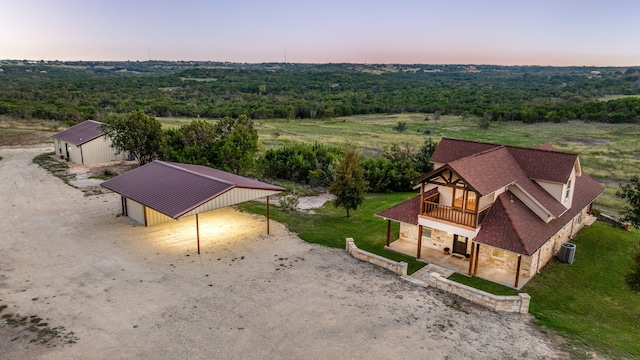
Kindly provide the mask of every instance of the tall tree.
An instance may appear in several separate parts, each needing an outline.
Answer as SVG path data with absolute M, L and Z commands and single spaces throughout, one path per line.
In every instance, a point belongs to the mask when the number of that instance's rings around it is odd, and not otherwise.
M 364 195 L 367 188 L 367 183 L 364 178 L 364 172 L 359 163 L 359 157 L 354 146 L 347 146 L 342 159 L 335 169 L 335 181 L 329 188 L 329 192 L 335 196 L 334 207 L 343 207 L 346 209 L 347 217 L 350 217 L 350 210 L 356 210 L 362 203 L 364 199 Z
M 241 115 L 237 118 L 226 118 L 221 120 L 215 125 L 214 130 L 216 138 L 217 162 L 220 167 L 235 174 L 245 174 L 254 168 L 257 154 L 259 150 L 257 130 L 254 128 L 253 121 L 249 119 L 246 115 Z
M 640 178 L 638 175 L 634 175 L 628 184 L 621 184 L 615 195 L 627 201 L 627 205 L 624 210 L 622 219 L 620 220 L 629 222 L 636 228 L 640 228 Z
M 437 145 L 431 138 L 428 138 L 420 148 L 415 156 L 414 168 L 418 173 L 423 174 L 428 173 L 434 169 L 433 163 L 430 162 L 430 159 L 434 152 Z
M 101 128 L 106 137 L 110 138 L 112 142 L 112 147 L 120 151 L 127 152 L 135 157 L 141 166 L 159 157 L 163 136 L 162 126 L 160 122 L 152 116 L 147 116 L 142 110 L 136 110 L 127 115 L 116 115 L 108 118 Z
M 163 145 L 162 154 L 163 159 L 167 160 L 199 165 L 214 166 L 217 160 L 216 149 L 216 136 L 214 126 L 209 122 L 202 120 L 193 120 L 191 123 L 183 125 L 177 129 L 169 129 L 165 130 L 165 137 Z

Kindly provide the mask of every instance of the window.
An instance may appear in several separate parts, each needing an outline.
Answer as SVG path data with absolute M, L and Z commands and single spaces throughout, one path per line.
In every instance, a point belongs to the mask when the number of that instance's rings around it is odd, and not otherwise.
M 463 189 L 458 188 L 454 188 L 454 197 L 452 206 L 453 208 L 462 209 L 464 204 L 465 190 Z
M 428 227 L 423 227 L 423 229 L 422 236 L 424 237 L 431 238 L 432 236 L 432 229 Z
M 504 256 L 504 250 L 497 248 L 492 248 L 491 255 L 493 257 L 499 258 L 503 258 Z
M 467 192 L 466 206 L 466 210 L 474 212 L 477 210 L 477 196 L 475 192 Z
M 459 188 L 454 188 L 454 197 L 452 207 L 456 209 L 462 210 L 464 209 L 471 212 L 475 212 L 477 209 L 477 204 L 478 200 L 477 196 L 475 192 L 469 191 Z
M 567 187 L 565 199 L 565 201 L 569 199 L 571 191 L 572 182 L 571 178 L 568 182 Z

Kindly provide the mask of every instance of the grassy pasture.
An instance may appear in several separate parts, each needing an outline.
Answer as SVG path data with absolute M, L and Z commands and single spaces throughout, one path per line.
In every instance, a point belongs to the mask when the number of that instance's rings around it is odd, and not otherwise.
M 319 143 L 339 146 L 347 142 L 355 144 L 366 154 L 374 154 L 390 143 L 410 143 L 418 147 L 428 138 L 438 141 L 443 137 L 448 137 L 529 147 L 536 146 L 543 143 L 549 143 L 560 150 L 579 154 L 583 171 L 600 181 L 607 190 L 596 202 L 597 207 L 607 214 L 616 215 L 625 203 L 615 197 L 615 192 L 620 181 L 628 180 L 633 174 L 640 174 L 640 124 L 621 124 L 587 123 L 580 121 L 574 121 L 563 123 L 548 123 L 526 124 L 519 122 L 492 123 L 488 130 L 481 130 L 473 119 L 463 119 L 457 116 L 443 116 L 438 120 L 424 120 L 427 114 L 395 114 L 393 115 L 363 115 L 323 120 L 289 120 L 283 119 L 259 120 L 255 122 L 262 144 L 267 148 L 283 146 L 294 142 Z M 192 120 L 181 118 L 160 118 L 165 126 L 179 126 Z M 408 128 L 404 133 L 398 133 L 391 128 L 400 121 L 407 122 Z

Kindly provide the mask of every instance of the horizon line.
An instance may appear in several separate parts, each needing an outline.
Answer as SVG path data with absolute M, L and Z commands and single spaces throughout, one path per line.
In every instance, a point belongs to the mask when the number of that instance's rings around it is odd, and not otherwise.
M 370 62 L 294 62 L 288 61 L 284 62 L 280 61 L 246 62 L 222 60 L 164 60 L 158 59 L 136 60 L 84 60 L 80 59 L 76 60 L 42 59 L 37 60 L 33 59 L 0 59 L 0 61 L 33 62 L 96 62 L 100 63 L 109 62 L 136 62 L 140 63 L 149 62 L 201 62 L 235 64 L 242 64 L 257 65 L 261 64 L 302 65 L 395 65 L 403 65 L 407 66 L 414 65 L 451 66 L 492 66 L 515 67 L 551 67 L 566 68 L 570 67 L 609 68 L 617 68 L 640 67 L 640 64 L 636 65 L 567 65 L 519 64 L 511 64 L 507 65 L 503 64 L 491 63 L 412 63 L 392 62 L 386 63 Z

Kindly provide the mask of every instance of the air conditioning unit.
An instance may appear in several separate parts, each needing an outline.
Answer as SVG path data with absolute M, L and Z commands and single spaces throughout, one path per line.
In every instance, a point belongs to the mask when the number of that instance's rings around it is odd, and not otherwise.
M 558 257 L 560 261 L 565 263 L 572 264 L 573 264 L 575 255 L 576 245 L 572 243 L 566 242 L 562 244 Z

